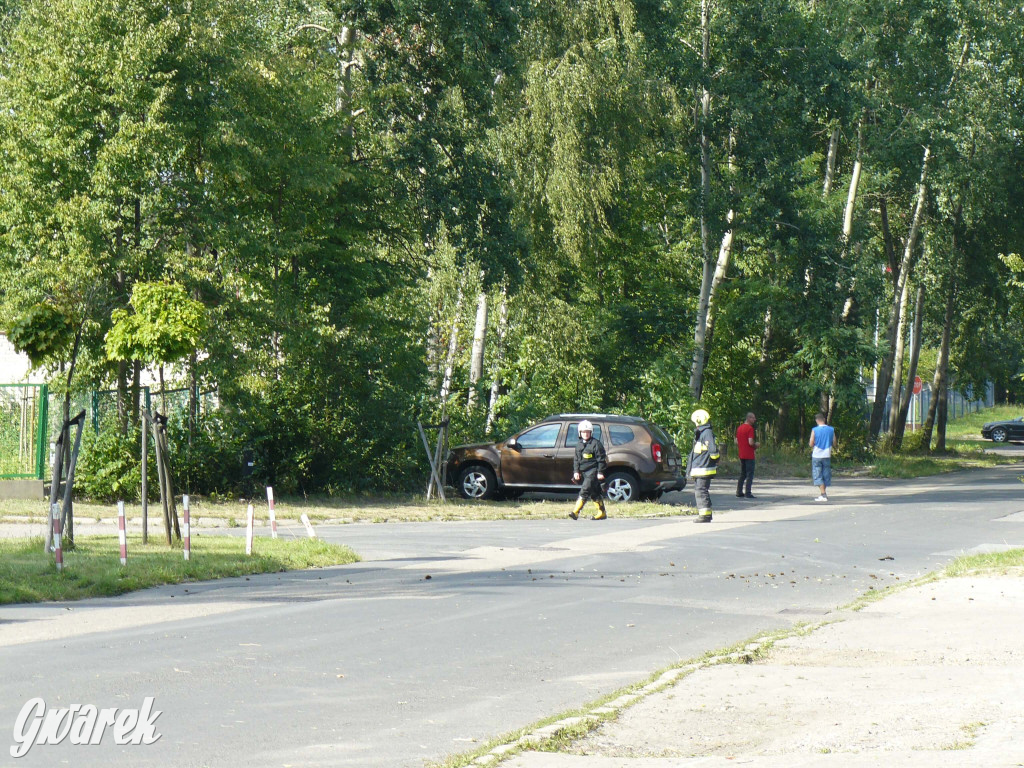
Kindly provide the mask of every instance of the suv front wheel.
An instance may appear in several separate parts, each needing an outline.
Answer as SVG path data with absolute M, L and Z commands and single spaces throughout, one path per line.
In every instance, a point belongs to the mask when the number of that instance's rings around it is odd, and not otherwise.
M 480 465 L 474 465 L 463 468 L 459 473 L 456 486 L 461 496 L 466 499 L 486 500 L 491 498 L 495 495 L 496 487 L 496 479 L 493 471 L 488 467 Z
M 608 476 L 606 481 L 607 485 L 606 493 L 609 500 L 617 502 L 626 502 L 639 500 L 639 488 L 637 479 L 630 473 L 618 471 Z

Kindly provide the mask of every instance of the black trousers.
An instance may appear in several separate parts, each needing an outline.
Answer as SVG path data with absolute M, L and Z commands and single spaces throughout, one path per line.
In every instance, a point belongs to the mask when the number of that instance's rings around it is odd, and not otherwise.
M 737 495 L 751 495 L 752 482 L 754 477 L 755 465 L 755 459 L 740 459 L 740 475 L 737 486 Z
M 597 478 L 597 469 L 583 472 L 579 498 L 586 500 L 598 501 L 603 499 L 605 495 L 601 483 Z
M 703 514 L 712 512 L 710 493 L 709 492 L 712 476 L 694 477 L 693 482 L 696 505 L 699 513 Z

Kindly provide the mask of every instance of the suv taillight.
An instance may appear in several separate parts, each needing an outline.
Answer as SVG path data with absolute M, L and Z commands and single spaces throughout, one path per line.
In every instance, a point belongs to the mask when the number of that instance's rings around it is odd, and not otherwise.
M 651 443 L 651 449 L 652 457 L 655 463 L 660 463 L 662 460 L 662 447 L 657 443 Z

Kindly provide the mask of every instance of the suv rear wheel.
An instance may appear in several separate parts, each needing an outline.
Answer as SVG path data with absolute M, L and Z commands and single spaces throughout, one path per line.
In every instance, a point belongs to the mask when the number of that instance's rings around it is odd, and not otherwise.
M 481 465 L 473 465 L 463 468 L 459 473 L 456 486 L 461 496 L 466 499 L 486 500 L 491 498 L 495 495 L 496 487 L 496 479 L 494 473 L 489 467 Z
M 639 499 L 639 485 L 637 479 L 630 473 L 621 471 L 617 471 L 608 476 L 606 481 L 607 485 L 607 489 L 606 493 L 609 500 L 617 502 L 624 502 L 635 501 Z

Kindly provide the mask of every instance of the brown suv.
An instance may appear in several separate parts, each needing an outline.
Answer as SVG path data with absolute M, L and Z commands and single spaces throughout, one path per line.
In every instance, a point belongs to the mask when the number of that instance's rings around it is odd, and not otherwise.
M 608 462 L 605 478 L 608 499 L 615 501 L 631 501 L 657 498 L 666 491 L 684 488 L 686 484 L 680 452 L 669 436 L 659 427 L 637 417 L 603 414 L 561 414 L 551 416 L 501 442 L 456 446 L 447 457 L 447 481 L 466 499 L 488 499 L 496 496 L 515 497 L 526 491 L 573 492 L 579 487 L 572 483 L 574 450 L 578 440 L 578 423 L 585 418 L 594 424 L 594 434 L 605 446 Z

